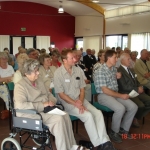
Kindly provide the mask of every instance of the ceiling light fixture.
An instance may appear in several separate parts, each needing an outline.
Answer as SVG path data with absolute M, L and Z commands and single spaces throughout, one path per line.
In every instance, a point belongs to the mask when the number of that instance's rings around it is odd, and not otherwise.
M 92 0 L 93 3 L 99 3 L 99 0 Z
M 58 13 L 64 13 L 64 9 L 63 9 L 62 5 L 60 5 L 58 11 Z M 61 3 L 62 3 L 62 1 L 58 1 Z

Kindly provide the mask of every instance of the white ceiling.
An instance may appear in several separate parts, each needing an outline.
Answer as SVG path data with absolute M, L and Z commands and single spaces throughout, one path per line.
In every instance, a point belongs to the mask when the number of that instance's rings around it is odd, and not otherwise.
M 15 0 L 16 1 L 22 1 L 33 2 L 42 4 L 54 7 L 54 8 L 58 8 L 60 4 L 62 5 L 65 11 L 66 12 L 74 16 L 87 15 L 96 15 L 100 16 L 101 14 L 94 10 L 95 9 L 89 8 L 89 7 L 82 4 L 74 1 L 75 0 L 61 0 L 63 2 L 61 3 L 59 2 L 60 0 Z M 143 2 L 147 2 L 149 0 L 99 0 L 101 1 L 97 4 L 99 5 L 103 7 L 103 8 L 107 10 L 114 9 L 120 7 L 131 5 L 132 5 Z M 1 1 L 15 1 L 13 0 L 0 0 Z

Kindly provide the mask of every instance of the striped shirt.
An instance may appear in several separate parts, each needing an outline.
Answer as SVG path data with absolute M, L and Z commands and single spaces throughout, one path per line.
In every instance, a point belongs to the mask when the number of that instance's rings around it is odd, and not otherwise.
M 95 71 L 94 78 L 94 82 L 97 93 L 103 93 L 103 90 L 102 92 L 101 87 L 106 87 L 112 90 L 117 92 L 118 90 L 118 86 L 116 77 L 117 69 L 114 67 L 111 68 L 111 69 L 106 66 L 108 65 L 104 64 L 99 68 L 99 69 Z
M 62 93 L 62 92 L 69 96 L 71 98 L 75 100 L 79 98 L 80 93 L 80 89 L 85 87 L 86 85 L 84 79 L 83 70 L 82 72 L 81 68 L 74 66 L 72 66 L 72 71 L 71 75 L 68 73 L 64 66 L 65 65 L 61 65 L 61 67 L 60 67 L 55 71 L 54 76 L 54 82 L 55 92 L 58 93 Z

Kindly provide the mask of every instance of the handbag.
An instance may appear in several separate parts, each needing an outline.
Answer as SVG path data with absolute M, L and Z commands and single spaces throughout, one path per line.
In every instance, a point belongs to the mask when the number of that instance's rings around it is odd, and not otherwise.
M 9 110 L 2 110 L 0 116 L 1 119 L 3 120 L 9 118 L 9 112 L 10 114 Z

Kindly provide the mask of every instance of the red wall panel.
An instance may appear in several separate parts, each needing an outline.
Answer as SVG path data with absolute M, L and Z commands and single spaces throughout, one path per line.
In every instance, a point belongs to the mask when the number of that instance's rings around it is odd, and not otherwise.
M 0 35 L 29 35 L 27 36 L 34 35 L 43 35 L 50 36 L 51 38 L 51 42 L 54 42 L 56 46 L 57 47 L 61 50 L 62 48 L 67 47 L 67 48 L 74 47 L 74 42 L 75 22 L 75 17 L 68 14 L 67 13 L 61 14 L 58 13 L 58 9 L 48 6 L 40 4 L 27 2 L 0 2 L 1 7 L 0 12 Z M 22 26 L 26 28 L 26 31 L 21 31 Z

